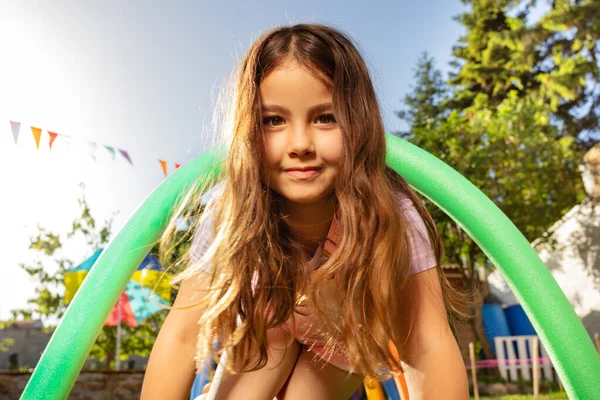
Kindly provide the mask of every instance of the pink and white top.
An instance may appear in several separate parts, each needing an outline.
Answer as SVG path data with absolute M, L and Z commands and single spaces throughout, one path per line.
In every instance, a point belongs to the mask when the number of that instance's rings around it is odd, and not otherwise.
M 288 319 L 282 327 L 309 351 L 321 359 L 343 370 L 357 372 L 346 356 L 342 343 L 338 340 L 333 340 L 326 334 L 323 323 L 311 314 L 310 309 L 301 302 L 296 308 L 293 318 Z M 410 240 L 412 255 L 412 259 L 410 271 L 413 275 L 435 267 L 436 263 L 435 255 L 430 243 L 425 224 L 411 200 L 404 195 L 398 194 L 399 204 L 409 224 Z M 341 236 L 339 229 L 339 221 L 334 218 L 323 246 L 319 246 L 310 262 L 309 268 L 315 271 L 324 261 L 323 252 L 330 254 L 334 253 Z M 212 230 L 209 217 L 197 229 L 190 251 L 191 262 L 196 263 L 206 251 L 212 242 Z M 327 282 L 328 287 L 323 293 L 326 303 L 326 309 L 329 302 L 335 308 L 337 291 L 333 282 Z M 209 266 L 205 264 L 198 267 L 209 274 Z M 337 310 L 333 310 L 334 315 Z
M 436 266 L 436 262 L 435 255 L 430 242 L 424 222 L 410 199 L 403 194 L 398 194 L 399 205 L 406 218 L 409 223 L 410 241 L 412 253 L 411 272 L 413 275 Z M 211 218 L 209 217 L 203 220 L 196 230 L 192 243 L 190 251 L 190 259 L 192 263 L 196 263 L 208 249 L 212 242 L 212 233 Z M 323 260 L 323 250 L 330 255 L 334 252 L 340 239 L 341 235 L 339 231 L 339 220 L 333 219 L 329 232 L 323 245 L 319 246 L 310 262 L 313 266 L 315 270 Z M 210 266 L 205 264 L 198 267 L 202 270 L 208 273 Z

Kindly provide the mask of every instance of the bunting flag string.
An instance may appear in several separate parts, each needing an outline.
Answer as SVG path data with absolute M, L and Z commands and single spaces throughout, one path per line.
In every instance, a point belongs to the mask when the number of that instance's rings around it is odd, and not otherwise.
M 51 152 L 56 140 L 60 137 L 60 141 L 66 144 L 71 144 L 73 138 L 71 136 L 32 126 L 30 128 L 36 145 L 36 149 L 39 151 L 42 134 L 45 130 L 49 136 L 48 143 Z M 113 161 L 116 160 L 117 151 L 132 167 L 134 164 L 128 151 L 123 149 L 117 149 L 114 147 L 106 145 L 102 145 L 112 156 Z M 86 145 L 87 151 L 94 161 L 97 161 L 98 147 L 98 143 L 87 140 L 78 139 L 82 145 Z M 13 121 L 9 121 L 14 142 L 17 146 L 21 127 L 21 122 Z M 165 160 L 159 160 L 160 165 L 165 177 L 168 175 L 168 162 Z M 175 169 L 176 170 L 182 165 L 178 163 L 174 163 Z M 83 150 L 83 146 L 79 148 Z

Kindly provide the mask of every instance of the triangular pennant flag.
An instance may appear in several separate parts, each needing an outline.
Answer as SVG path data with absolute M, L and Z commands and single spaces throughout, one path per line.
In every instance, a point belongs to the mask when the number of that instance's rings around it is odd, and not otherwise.
M 126 293 L 122 292 L 120 299 L 114 306 L 105 322 L 104 326 L 116 326 L 121 322 L 126 324 L 132 327 L 137 327 L 138 323 L 132 310 L 130 302 Z M 119 319 L 119 308 L 120 310 L 120 322 Z
M 39 150 L 39 144 L 41 136 L 41 128 L 31 127 L 31 130 L 33 134 L 36 144 L 37 149 Z
M 88 149 L 89 153 L 94 160 L 95 161 L 96 161 L 97 145 L 97 143 L 89 141 L 87 141 L 88 145 Z
M 133 163 L 130 157 L 127 152 L 127 151 L 120 149 L 119 148 L 119 152 L 123 155 L 122 156 L 127 159 L 128 162 L 132 165 L 133 165 Z
M 50 137 L 49 144 L 50 150 L 52 150 L 52 147 L 53 143 L 58 135 L 59 134 L 49 131 L 48 132 L 48 133 Z
M 62 143 L 71 149 L 72 147 L 72 137 L 64 134 L 60 134 L 61 138 L 61 143 Z
M 12 131 L 15 143 L 15 146 L 17 143 L 20 130 L 21 123 L 19 122 L 10 121 Z
M 182 164 L 175 163 L 175 169 L 178 169 L 181 165 Z
M 106 145 L 103 146 L 112 154 L 113 160 L 113 161 L 115 160 L 115 156 L 116 154 L 114 148 Z
M 162 167 L 165 177 L 167 176 L 167 162 L 163 160 L 159 160 L 160 163 Z

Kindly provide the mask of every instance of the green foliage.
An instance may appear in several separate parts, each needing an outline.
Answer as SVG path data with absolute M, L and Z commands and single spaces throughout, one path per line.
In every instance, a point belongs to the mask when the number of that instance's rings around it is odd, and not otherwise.
M 584 151 L 596 141 L 600 128 L 600 91 L 596 87 L 600 78 L 598 64 L 600 36 L 600 3 L 592 1 L 553 1 L 551 11 L 538 22 L 528 20 L 529 12 L 535 1 L 503 0 L 471 0 L 463 2 L 471 8 L 455 19 L 466 28 L 466 33 L 453 49 L 453 72 L 445 83 L 427 55 L 419 60 L 415 73 L 415 86 L 405 98 L 406 108 L 397 114 L 410 124 L 410 132 L 398 134 L 443 160 L 481 189 L 513 222 L 530 242 L 538 238 L 548 241 L 547 230 L 585 196 L 578 166 L 582 161 Z M 445 246 L 445 262 L 462 266 L 464 285 L 479 290 L 477 266 L 493 267 L 473 240 L 451 219 L 435 206 L 428 204 Z M 492 355 L 479 319 L 472 322 L 474 331 L 487 357 Z
M 519 97 L 526 97 L 536 91 L 550 106 L 549 119 L 555 121 L 559 136 L 570 136 L 574 138 L 579 149 L 589 149 L 598 138 L 600 119 L 600 93 L 597 89 L 600 79 L 599 55 L 600 29 L 600 2 L 590 0 L 576 1 L 553 1 L 551 10 L 538 21 L 529 23 L 527 19 L 533 1 L 506 1 L 476 0 L 467 2 L 472 10 L 461 15 L 456 19 L 467 28 L 467 33 L 453 49 L 457 71 L 449 81 L 456 95 L 447 105 L 459 111 L 472 106 L 478 94 L 486 94 L 488 107 L 492 109 L 499 106 L 513 91 Z
M 11 346 L 14 345 L 14 340 L 9 338 L 7 338 L 0 341 L 0 352 L 8 352 Z
M 83 193 L 85 185 L 81 184 L 82 192 L 78 202 L 82 214 L 73 221 L 71 230 L 67 233 L 65 242 L 59 235 L 38 226 L 38 232 L 32 237 L 29 248 L 42 256 L 29 265 L 20 264 L 21 268 L 27 272 L 37 284 L 35 297 L 27 301 L 31 308 L 12 311 L 13 318 L 29 320 L 34 318 L 43 320 L 46 331 L 51 333 L 56 327 L 51 324 L 62 317 L 66 309 L 63 299 L 65 289 L 64 276 L 67 270 L 84 260 L 73 261 L 61 255 L 64 249 L 69 249 L 67 245 L 76 239 L 82 239 L 89 248 L 89 254 L 108 243 L 111 234 L 112 218 L 98 226 L 91 212 Z M 120 353 L 120 359 L 125 360 L 132 355 L 148 356 L 151 350 L 159 330 L 166 316 L 167 310 L 151 316 L 137 328 L 132 328 L 123 324 Z M 103 327 L 90 352 L 90 358 L 104 363 L 104 367 L 109 368 L 113 366 L 116 352 L 116 327 Z M 189 245 L 189 233 L 184 232 L 179 234 L 181 242 L 174 254 L 178 255 L 185 254 Z M 157 255 L 158 244 L 150 252 Z M 172 299 L 177 292 L 172 289 Z
M 483 396 L 478 397 L 481 400 L 533 400 L 536 398 L 530 394 L 514 394 L 512 395 L 504 395 L 491 397 Z M 552 392 L 540 394 L 537 398 L 539 400 L 568 400 L 567 394 L 563 391 L 552 391 Z M 472 396 L 471 399 L 475 399 Z
M 549 227 L 574 205 L 583 199 L 584 193 L 578 168 L 582 160 L 583 152 L 591 140 L 585 133 L 599 128 L 594 109 L 586 114 L 571 115 L 578 105 L 597 103 L 600 95 L 588 89 L 598 81 L 597 49 L 600 38 L 600 10 L 597 2 L 555 1 L 550 12 L 537 23 L 529 23 L 528 14 L 533 2 L 492 0 L 465 1 L 472 9 L 456 18 L 468 31 L 454 48 L 456 73 L 445 84 L 427 54 L 417 64 L 414 89 L 405 98 L 406 109 L 397 114 L 410 124 L 410 132 L 401 135 L 445 161 L 486 193 L 507 215 L 530 241 L 545 236 Z M 463 265 L 465 280 L 474 280 L 476 265 L 489 265 L 487 259 L 460 227 L 435 207 L 430 207 L 445 243 L 447 262 Z M 566 25 L 569 35 L 563 32 Z
M 65 247 L 59 235 L 49 231 L 45 228 L 37 225 L 38 232 L 30 239 L 29 248 L 41 255 L 29 265 L 22 263 L 18 266 L 29 274 L 37 284 L 35 290 L 36 296 L 26 302 L 31 306 L 27 309 L 12 311 L 13 317 L 28 320 L 35 317 L 41 319 L 49 331 L 53 330 L 52 323 L 63 316 L 65 309 L 63 301 L 64 291 L 64 276 L 66 272 L 77 264 L 63 255 L 62 251 Z M 72 228 L 66 235 L 66 239 L 73 239 L 76 235 L 83 238 L 85 242 L 90 248 L 91 253 L 108 242 L 112 219 L 105 222 L 103 227 L 96 233 L 96 222 L 91 213 L 83 192 L 85 185 L 81 184 L 82 194 L 78 201 L 82 216 L 77 217 L 73 223 Z
M 131 327 L 123 323 L 121 329 L 120 360 L 125 362 L 131 355 L 136 355 L 144 357 L 149 356 L 159 330 L 163 323 L 167 313 L 165 311 L 154 314 L 136 328 Z M 109 327 L 105 326 L 101 331 L 95 343 L 90 352 L 89 358 L 102 362 L 105 368 L 114 368 L 116 349 L 117 327 Z

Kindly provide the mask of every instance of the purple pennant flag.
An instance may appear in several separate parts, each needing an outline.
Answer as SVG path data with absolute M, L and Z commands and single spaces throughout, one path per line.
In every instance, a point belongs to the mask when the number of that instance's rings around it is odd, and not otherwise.
M 122 156 L 127 159 L 128 162 L 132 165 L 133 165 L 133 163 L 130 157 L 127 152 L 127 151 L 120 149 L 119 148 L 119 152 L 123 155 Z
M 20 130 L 21 123 L 19 122 L 10 121 L 12 131 L 15 143 L 15 146 L 17 143 Z

